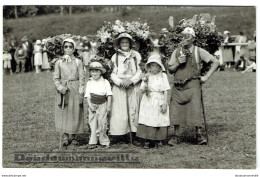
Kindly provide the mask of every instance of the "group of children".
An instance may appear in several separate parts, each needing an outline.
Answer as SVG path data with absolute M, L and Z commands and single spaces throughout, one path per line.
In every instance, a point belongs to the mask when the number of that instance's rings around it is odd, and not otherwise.
M 99 144 L 104 147 L 110 147 L 110 140 L 107 133 L 108 128 L 107 126 L 110 119 L 110 129 L 111 135 L 120 135 L 129 132 L 136 132 L 137 138 L 133 139 L 139 141 L 139 145 L 141 145 L 145 148 L 156 147 L 162 141 L 167 139 L 167 129 L 170 125 L 169 108 L 167 101 L 167 93 L 170 89 L 170 87 L 166 73 L 159 53 L 155 52 L 151 53 L 145 66 L 146 72 L 145 74 L 140 73 L 136 79 L 137 82 L 141 81 L 141 85 L 134 86 L 133 83 L 126 85 L 127 81 L 120 82 L 120 76 L 117 76 L 118 83 L 115 83 L 112 90 L 109 82 L 101 76 L 106 72 L 102 64 L 96 61 L 91 63 L 89 67 L 90 77 L 86 85 L 85 94 L 89 108 L 88 115 L 91 132 L 89 143 L 89 149 L 97 148 L 99 142 Z M 125 54 L 131 50 L 131 45 L 125 45 L 124 43 L 130 43 L 131 38 L 127 35 L 121 38 L 121 42 L 118 50 Z M 127 75 L 128 70 L 119 66 L 116 70 L 123 74 L 124 76 Z M 137 108 L 132 113 L 133 105 L 127 105 L 131 102 L 128 99 L 136 100 Z M 136 64 L 129 62 L 127 65 L 127 56 L 123 59 L 126 67 Z M 139 94 L 131 94 L 136 90 L 131 90 L 130 87 L 136 87 Z M 124 131 L 124 123 L 119 123 L 125 120 L 128 129 Z M 126 98 L 126 102 L 122 102 L 127 96 L 126 91 L 133 97 Z M 137 118 L 136 120 L 130 118 L 134 113 Z M 140 54 L 135 51 L 131 51 L 138 57 Z M 131 125 L 137 120 L 138 126 Z M 119 61 L 114 61 L 116 66 Z M 134 74 L 137 75 L 137 68 Z M 128 116 L 128 121 L 124 118 Z M 133 78 L 129 79 L 134 82 Z M 120 106 L 117 107 L 117 102 Z

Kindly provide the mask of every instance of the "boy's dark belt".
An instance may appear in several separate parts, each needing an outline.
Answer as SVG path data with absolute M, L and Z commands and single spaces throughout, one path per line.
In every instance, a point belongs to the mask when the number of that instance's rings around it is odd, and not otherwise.
M 102 104 L 106 102 L 107 100 L 107 96 L 105 95 L 99 95 L 92 93 L 90 93 L 91 97 L 90 101 L 92 102 L 90 103 L 97 104 Z

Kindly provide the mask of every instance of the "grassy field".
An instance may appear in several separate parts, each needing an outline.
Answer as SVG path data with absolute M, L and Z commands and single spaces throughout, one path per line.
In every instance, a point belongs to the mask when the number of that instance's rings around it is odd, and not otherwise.
M 223 72 L 216 72 L 208 82 L 203 87 L 205 107 L 207 120 L 209 127 L 209 146 L 202 146 L 194 145 L 184 142 L 174 147 L 165 146 L 154 149 L 145 150 L 139 147 L 134 147 L 127 144 L 118 144 L 113 146 L 109 149 L 103 151 L 110 152 L 135 151 L 137 156 L 139 157 L 140 163 L 101 163 L 69 164 L 29 163 L 25 164 L 19 163 L 14 163 L 14 152 L 21 151 L 29 151 L 52 152 L 59 147 L 59 132 L 55 132 L 54 117 L 54 86 L 52 79 L 51 73 L 44 72 L 38 75 L 34 73 L 29 73 L 3 76 L 3 167 L 30 168 L 40 167 L 49 168 L 61 167 L 84 168 L 91 168 L 104 167 L 113 168 L 117 167 L 122 168 L 175 168 L 226 169 L 252 169 L 256 168 L 256 74 L 252 73 L 242 74 L 237 72 L 225 71 Z M 85 148 L 89 134 L 79 136 L 83 144 L 78 147 L 71 146 L 64 152 L 96 152 L 103 149 L 89 150 Z M 87 121 L 86 114 L 84 119 Z M 85 125 L 87 131 L 87 123 Z
M 220 6 L 216 7 L 212 6 L 206 7 L 191 7 L 170 6 L 166 9 L 162 7 L 154 9 L 144 6 L 133 9 L 132 11 L 110 13 L 110 12 L 92 12 L 78 14 L 59 16 L 61 15 L 53 15 L 37 16 L 29 18 L 11 19 L 4 19 L 3 22 L 4 27 L 9 27 L 13 29 L 13 35 L 19 39 L 23 36 L 26 35 L 33 39 L 42 39 L 52 35 L 68 33 L 79 35 L 87 35 L 91 34 L 94 35 L 98 29 L 100 29 L 104 21 L 108 21 L 113 22 L 118 19 L 124 21 L 133 21 L 139 18 L 143 21 L 146 21 L 153 31 L 158 32 L 164 27 L 168 28 L 168 22 L 169 16 L 173 16 L 175 25 L 180 20 L 184 18 L 192 18 L 194 14 L 209 13 L 213 16 L 216 15 L 216 24 L 220 32 L 227 30 L 231 31 L 231 34 L 237 35 L 240 31 L 244 31 L 247 36 L 252 36 L 256 28 L 256 7 L 228 7 Z

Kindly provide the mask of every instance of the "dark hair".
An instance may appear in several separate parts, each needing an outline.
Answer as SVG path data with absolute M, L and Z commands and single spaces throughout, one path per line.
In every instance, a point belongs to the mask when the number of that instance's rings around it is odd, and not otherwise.
M 243 35 L 245 33 L 241 32 L 240 31 L 240 35 Z
M 120 43 L 122 39 L 128 39 L 128 40 L 130 44 L 129 48 L 132 49 L 133 47 L 132 39 L 131 41 L 130 39 L 126 37 L 123 37 L 119 39 L 117 45 L 120 46 Z
M 91 48 L 91 43 L 88 41 L 84 43 L 83 45 L 84 47 L 87 46 L 90 50 Z

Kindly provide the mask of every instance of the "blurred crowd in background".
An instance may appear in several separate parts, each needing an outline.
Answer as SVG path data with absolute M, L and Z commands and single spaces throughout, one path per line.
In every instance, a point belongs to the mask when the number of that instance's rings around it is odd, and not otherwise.
M 50 63 L 50 55 L 47 51 L 45 45 L 46 41 L 37 39 L 31 39 L 27 36 L 22 37 L 21 39 L 18 39 L 12 35 L 8 37 L 4 36 L 3 47 L 3 66 L 5 74 L 20 73 L 35 71 L 38 75 L 41 71 L 46 71 L 48 72 L 53 69 L 53 63 Z M 215 52 L 215 56 L 219 59 L 220 63 L 219 71 L 229 70 L 236 71 L 241 71 L 242 73 L 249 72 L 256 72 L 256 31 L 253 35 L 253 37 L 249 38 L 242 32 L 238 35 L 233 35 L 228 31 L 224 31 L 222 35 L 224 40 L 218 51 Z M 87 68 L 90 62 L 92 55 L 93 57 L 96 53 L 97 42 L 95 36 L 90 36 L 88 42 L 84 44 L 84 46 L 78 47 L 76 51 L 76 55 L 81 58 L 84 64 L 85 68 Z M 163 29 L 159 34 L 155 33 L 151 34 L 151 39 L 155 45 L 159 44 L 161 46 L 159 50 L 163 50 L 163 46 L 167 33 L 167 28 Z

